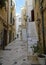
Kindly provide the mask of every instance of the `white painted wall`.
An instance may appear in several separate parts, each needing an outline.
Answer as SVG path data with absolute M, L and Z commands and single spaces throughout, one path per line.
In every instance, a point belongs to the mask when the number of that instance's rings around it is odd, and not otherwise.
M 33 40 L 39 41 L 38 40 L 38 38 L 36 28 L 35 22 L 28 22 L 28 36 Z
M 31 11 L 33 8 L 32 0 L 27 0 L 26 7 L 26 12 L 28 13 L 26 13 L 30 19 L 31 17 Z
M 36 28 L 35 22 L 29 22 L 29 17 L 31 21 L 31 10 L 33 9 L 33 5 L 32 0 L 25 0 L 27 1 L 26 4 L 26 13 L 27 11 L 26 15 L 28 16 L 27 23 L 27 30 L 28 42 L 28 54 L 31 55 L 33 54 L 33 51 L 31 47 L 30 49 L 31 46 L 37 44 L 38 38 Z
M 27 29 L 28 33 L 28 54 L 31 55 L 33 54 L 33 51 L 31 47 L 30 49 L 31 46 L 36 45 L 37 45 L 38 37 L 36 29 L 35 22 L 28 22 L 28 29 L 27 27 L 28 31 Z
M 23 41 L 27 41 L 27 38 L 26 29 L 22 29 L 22 39 Z
M 19 18 L 21 18 L 21 15 L 18 14 L 16 17 L 16 35 L 18 32 L 19 25 L 21 25 L 21 21 L 19 21 Z

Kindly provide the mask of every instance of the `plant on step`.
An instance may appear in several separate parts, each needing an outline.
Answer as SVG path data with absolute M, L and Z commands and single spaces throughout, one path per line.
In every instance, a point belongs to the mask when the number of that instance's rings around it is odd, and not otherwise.
M 39 47 L 34 45 L 33 44 L 34 52 L 35 53 L 39 53 Z
M 39 47 L 36 45 L 31 46 L 29 47 L 32 48 L 34 53 L 39 53 Z
M 41 50 L 38 44 L 36 45 L 37 46 L 33 45 L 34 51 L 34 53 L 41 54 L 42 54 L 42 48 Z

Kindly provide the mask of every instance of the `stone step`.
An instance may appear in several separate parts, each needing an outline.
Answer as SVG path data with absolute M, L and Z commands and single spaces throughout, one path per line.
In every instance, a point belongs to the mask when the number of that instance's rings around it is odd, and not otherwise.
M 41 65 L 39 64 L 30 64 L 33 65 Z

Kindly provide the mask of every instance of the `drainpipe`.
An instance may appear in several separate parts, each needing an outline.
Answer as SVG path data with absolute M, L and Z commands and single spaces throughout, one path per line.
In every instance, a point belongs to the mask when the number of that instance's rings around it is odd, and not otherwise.
M 46 53 L 45 44 L 45 37 L 44 26 L 44 17 L 43 6 L 43 0 L 42 0 L 40 4 L 40 8 L 42 20 L 42 29 L 43 41 L 43 45 L 44 55 Z
M 43 45 L 44 55 L 46 51 L 45 50 L 45 39 L 44 28 L 44 12 L 42 10 L 42 27 L 43 39 Z
M 8 28 L 8 23 L 9 19 L 8 21 L 9 17 L 9 0 L 7 0 L 8 5 L 7 10 L 7 45 L 9 42 L 9 38 L 8 31 L 9 33 Z

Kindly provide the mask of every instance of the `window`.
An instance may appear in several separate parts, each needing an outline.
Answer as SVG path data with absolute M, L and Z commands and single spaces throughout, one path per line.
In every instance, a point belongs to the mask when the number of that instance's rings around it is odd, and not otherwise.
M 12 25 L 12 13 L 11 11 L 10 22 Z
M 34 21 L 34 10 L 32 10 L 31 13 L 31 21 Z
M 12 5 L 12 0 L 11 1 L 11 7 Z
M 19 22 L 21 22 L 21 18 L 19 18 Z
M 15 22 L 15 21 L 14 17 L 13 20 L 13 26 Z
M 36 0 L 35 1 L 35 6 L 36 4 Z
M 29 22 L 31 22 L 30 18 L 29 17 Z

